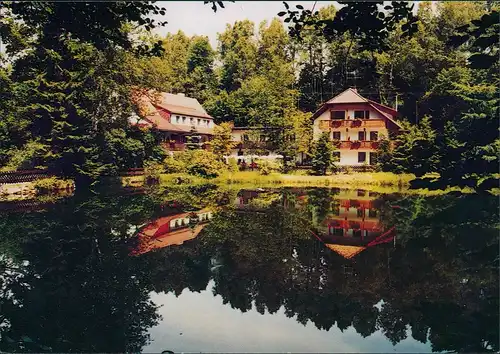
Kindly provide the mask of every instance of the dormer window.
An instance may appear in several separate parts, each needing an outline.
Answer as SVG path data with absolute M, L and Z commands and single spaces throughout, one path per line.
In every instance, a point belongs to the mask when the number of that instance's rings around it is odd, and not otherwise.
M 201 119 L 197 119 L 197 125 L 200 125 L 201 123 Z
M 369 119 L 369 111 L 367 110 L 363 111 L 354 111 L 354 118 L 357 119 Z
M 194 123 L 194 119 L 192 118 L 190 118 L 190 124 L 193 125 Z
M 330 113 L 331 117 L 329 117 L 333 120 L 338 119 L 345 119 L 346 113 L 345 111 L 331 111 Z
M 186 117 L 183 116 L 182 118 L 182 122 L 184 125 L 186 121 Z
M 180 124 L 180 117 L 178 116 L 176 116 L 176 123 L 179 124 Z

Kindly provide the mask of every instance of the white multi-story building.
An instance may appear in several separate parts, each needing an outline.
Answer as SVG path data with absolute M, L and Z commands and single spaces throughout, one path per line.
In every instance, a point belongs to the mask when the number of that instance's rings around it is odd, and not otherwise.
M 327 132 L 336 149 L 336 153 L 339 159 L 338 164 L 342 166 L 355 166 L 370 165 L 376 162 L 376 152 L 381 136 L 389 137 L 389 132 L 398 132 L 402 126 L 396 121 L 397 114 L 396 110 L 361 96 L 356 89 L 349 88 L 325 103 L 313 114 L 313 140 L 318 140 L 322 133 Z

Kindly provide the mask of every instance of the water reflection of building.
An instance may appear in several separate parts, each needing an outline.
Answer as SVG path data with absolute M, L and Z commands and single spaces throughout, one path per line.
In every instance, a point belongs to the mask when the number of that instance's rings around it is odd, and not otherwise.
M 394 241 L 395 234 L 393 228 L 384 228 L 380 221 L 380 212 L 375 204 L 374 195 L 362 190 L 355 191 L 342 191 L 335 196 L 331 212 L 318 226 L 319 234 L 315 234 L 328 248 L 347 259 L 352 258 L 367 248 L 380 244 Z
M 211 210 L 204 209 L 194 212 L 185 212 L 161 217 L 142 227 L 138 232 L 138 245 L 131 253 L 135 255 L 146 253 L 154 249 L 162 248 L 174 245 L 181 245 L 186 241 L 196 238 L 208 221 L 212 220 L 213 214 Z

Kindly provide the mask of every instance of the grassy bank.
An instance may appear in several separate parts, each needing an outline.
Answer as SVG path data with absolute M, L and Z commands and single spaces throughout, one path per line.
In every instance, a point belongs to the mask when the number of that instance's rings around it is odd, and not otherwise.
M 321 176 L 313 176 L 301 174 L 286 174 L 274 173 L 267 175 L 261 175 L 256 172 L 239 172 L 232 174 L 228 174 L 221 176 L 218 180 L 223 183 L 236 184 L 275 184 L 287 186 L 345 186 L 360 187 L 368 185 L 400 187 L 409 186 L 409 182 L 416 177 L 410 174 L 404 174 L 398 175 L 391 173 L 378 172 L 374 173 L 362 173 L 340 174 Z
M 222 185 L 233 185 L 234 187 L 251 189 L 251 188 L 294 187 L 321 187 L 362 189 L 382 193 L 397 193 L 431 195 L 436 195 L 445 194 L 452 191 L 473 192 L 473 189 L 462 189 L 454 187 L 443 190 L 413 189 L 409 189 L 410 183 L 416 177 L 411 174 L 396 174 L 384 172 L 364 173 L 339 174 L 324 176 L 311 176 L 303 174 L 288 174 L 274 173 L 267 175 L 262 175 L 255 171 L 242 171 L 234 173 L 226 173 L 214 179 L 205 179 L 200 177 L 183 174 L 162 174 L 159 182 L 163 185 L 198 185 L 207 183 L 212 183 Z M 144 176 L 122 177 L 122 184 L 125 186 L 136 186 L 143 185 L 144 181 Z

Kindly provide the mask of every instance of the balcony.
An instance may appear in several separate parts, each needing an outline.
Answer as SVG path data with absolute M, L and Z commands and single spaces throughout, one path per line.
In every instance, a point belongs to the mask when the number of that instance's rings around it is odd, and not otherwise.
M 350 149 L 354 150 L 361 149 L 378 149 L 379 145 L 379 141 L 334 141 L 333 144 L 339 149 Z
M 237 144 L 234 147 L 240 150 L 272 150 L 274 147 L 272 142 L 268 142 L 254 141 L 249 140 L 245 141 L 236 141 L 233 143 Z
M 162 143 L 162 147 L 168 151 L 183 151 L 186 149 L 186 145 L 185 143 L 175 142 L 164 142 L 166 143 Z
M 319 128 L 322 130 L 328 130 L 331 128 L 385 128 L 385 121 L 381 119 L 351 119 L 347 120 L 324 120 L 319 122 Z

